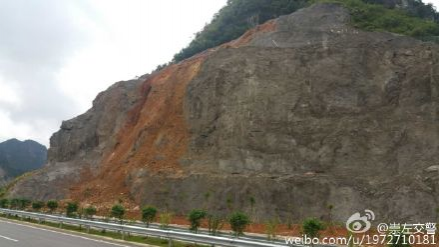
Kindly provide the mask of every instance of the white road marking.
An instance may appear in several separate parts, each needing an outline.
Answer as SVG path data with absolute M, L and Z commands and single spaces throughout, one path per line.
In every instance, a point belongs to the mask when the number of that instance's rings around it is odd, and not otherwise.
M 0 239 L 1 238 L 11 241 L 16 242 L 18 242 L 18 240 L 14 239 L 4 236 L 0 235 Z
M 45 231 L 59 234 L 69 236 L 83 239 L 96 242 L 107 244 L 122 247 L 132 247 L 130 246 L 125 245 L 109 242 L 105 241 L 96 239 L 89 238 L 82 236 L 65 233 L 47 229 L 35 227 L 27 225 L 11 222 L 0 220 L 0 222 L 4 223 L 17 225 L 26 227 L 43 231 Z M 16 241 L 18 241 L 17 239 Z

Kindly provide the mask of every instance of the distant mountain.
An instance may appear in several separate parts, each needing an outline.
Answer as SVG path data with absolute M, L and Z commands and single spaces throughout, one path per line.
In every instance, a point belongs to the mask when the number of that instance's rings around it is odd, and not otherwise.
M 0 186 L 13 178 L 18 176 L 26 172 L 37 169 L 43 166 L 47 159 L 47 148 L 39 143 L 31 140 L 21 141 L 15 139 L 10 139 L 10 140 L 0 143 Z

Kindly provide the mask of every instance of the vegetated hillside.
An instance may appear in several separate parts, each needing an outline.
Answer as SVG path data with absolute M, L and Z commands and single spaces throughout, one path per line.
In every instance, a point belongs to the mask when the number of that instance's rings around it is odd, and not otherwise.
M 221 9 L 214 17 L 210 24 L 205 26 L 203 30 L 197 33 L 193 41 L 185 48 L 175 55 L 174 62 L 179 62 L 196 54 L 203 51 L 230 41 L 237 38 L 242 35 L 248 30 L 271 19 L 291 13 L 312 3 L 320 2 L 322 1 L 292 0 L 229 0 L 226 6 Z M 425 39 L 436 40 L 430 36 L 438 36 L 438 26 L 436 22 L 439 20 L 439 15 L 431 4 L 425 4 L 419 0 L 330 0 L 326 2 L 339 2 L 350 9 L 353 16 L 353 21 L 358 27 L 368 30 L 388 31 Z M 429 20 L 434 23 L 424 21 Z
M 22 174 L 26 172 L 34 170 L 42 167 L 45 163 L 47 159 L 47 148 L 44 146 L 32 140 L 20 141 L 16 139 L 11 139 L 4 142 L 0 143 L 0 184 L 2 184 L 9 180 Z
M 48 165 L 16 183 L 9 193 L 9 197 L 24 197 L 40 200 L 68 198 L 107 209 L 116 202 L 122 201 L 130 211 L 138 210 L 139 205 L 156 205 L 159 209 L 181 214 L 202 206 L 210 212 L 224 216 L 236 210 L 245 211 L 256 221 L 277 218 L 284 220 L 298 220 L 309 217 L 325 218 L 328 206 L 333 204 L 332 217 L 333 221 L 344 221 L 352 214 L 366 208 L 373 210 L 382 222 L 427 222 L 431 220 L 439 203 L 439 109 L 439 45 L 387 32 L 370 32 L 355 27 L 350 9 L 334 3 L 319 3 L 268 22 L 249 31 L 238 39 L 202 53 L 139 79 L 115 84 L 96 98 L 91 109 L 82 115 L 62 123 L 60 130 L 52 136 Z
M 438 14 L 431 9 L 432 12 L 427 11 L 423 12 L 419 11 L 421 13 L 415 12 L 419 15 L 411 14 L 408 12 L 412 8 L 395 8 L 389 9 L 380 4 L 372 4 L 357 0 L 319 0 L 315 2 L 324 2 L 339 3 L 351 11 L 351 24 L 357 28 L 368 31 L 373 31 L 390 32 L 414 37 L 420 39 L 431 39 L 431 38 L 439 35 L 439 24 L 435 21 Z M 428 5 L 419 5 L 422 6 L 430 6 Z

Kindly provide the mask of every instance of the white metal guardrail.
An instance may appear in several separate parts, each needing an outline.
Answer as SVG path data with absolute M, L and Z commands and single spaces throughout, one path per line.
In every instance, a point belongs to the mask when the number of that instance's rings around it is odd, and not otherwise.
M 172 240 L 217 246 L 234 247 L 279 247 L 292 246 L 279 242 L 271 242 L 248 239 L 241 239 L 237 237 L 214 236 L 205 234 L 199 234 L 187 232 L 160 229 L 146 228 L 138 226 L 117 224 L 104 222 L 72 218 L 24 211 L 5 209 L 0 209 L 0 213 L 11 215 L 15 215 L 19 217 L 35 219 L 39 221 L 46 221 L 60 223 L 60 224 L 79 225 L 87 227 L 87 229 L 94 228 L 120 232 L 124 234 L 130 233 L 131 234 L 149 236 L 169 239 L 172 244 Z

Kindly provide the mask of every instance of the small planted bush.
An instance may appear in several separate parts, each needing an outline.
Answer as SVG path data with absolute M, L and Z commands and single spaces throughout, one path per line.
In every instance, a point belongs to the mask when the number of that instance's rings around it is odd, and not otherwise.
M 39 211 L 45 206 L 45 203 L 41 201 L 36 201 L 32 203 L 32 208 L 33 210 L 38 212 Z
M 320 231 L 324 230 L 325 228 L 323 222 L 320 221 L 320 220 L 313 218 L 309 218 L 304 221 L 302 225 L 303 233 L 307 236 L 311 238 L 314 238 L 319 236 Z
M 125 209 L 122 204 L 118 204 L 114 205 L 111 209 L 111 216 L 116 218 L 120 220 L 121 223 L 122 221 L 125 213 Z
M 66 213 L 67 217 L 74 217 L 76 214 L 78 210 L 78 203 L 76 202 L 68 202 L 66 206 Z
M 201 220 L 205 218 L 207 215 L 207 213 L 203 210 L 202 210 L 197 209 L 193 210 L 189 213 L 188 218 L 190 222 L 190 230 L 196 232 L 197 232 L 201 224 Z
M 0 208 L 7 208 L 9 205 L 9 200 L 5 198 L 1 199 L 0 200 Z
M 85 208 L 84 211 L 85 216 L 90 219 L 93 218 L 94 214 L 95 216 L 97 212 L 97 209 L 93 206 L 89 206 Z
M 20 204 L 20 200 L 17 198 L 13 198 L 12 200 L 11 198 L 10 204 L 10 208 L 13 209 L 18 209 Z
M 53 213 L 58 207 L 58 202 L 55 200 L 49 200 L 46 204 L 47 208 L 49 209 L 50 213 Z
M 245 229 L 250 223 L 250 221 L 249 217 L 245 214 L 241 212 L 234 212 L 230 217 L 229 222 L 233 232 L 237 236 L 243 235 Z
M 21 199 L 18 199 L 19 204 L 18 207 L 21 210 L 23 210 L 27 208 L 31 205 L 31 201 L 29 199 L 23 198 L 19 198 Z
M 149 228 L 149 225 L 155 218 L 157 214 L 157 209 L 155 207 L 151 206 L 146 206 L 142 208 L 142 220 Z

